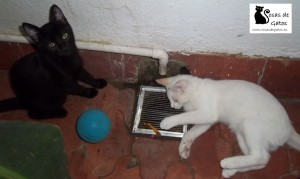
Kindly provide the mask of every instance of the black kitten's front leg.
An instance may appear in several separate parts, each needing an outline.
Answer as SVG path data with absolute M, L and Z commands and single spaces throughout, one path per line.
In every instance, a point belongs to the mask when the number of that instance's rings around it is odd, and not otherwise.
M 90 85 L 95 88 L 99 89 L 100 88 L 104 88 L 107 84 L 107 82 L 103 79 L 96 79 L 84 69 L 82 69 L 79 75 L 79 80 L 85 83 Z
M 89 98 L 93 98 L 93 97 L 97 96 L 98 92 L 96 89 L 92 88 L 88 88 L 78 85 L 77 85 L 71 90 L 70 94 L 75 95 L 77 95 Z

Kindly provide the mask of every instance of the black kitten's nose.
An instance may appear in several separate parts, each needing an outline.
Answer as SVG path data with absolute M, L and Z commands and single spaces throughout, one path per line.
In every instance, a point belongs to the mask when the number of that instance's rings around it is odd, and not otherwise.
M 69 55 L 72 54 L 73 50 L 72 52 L 72 49 L 67 46 L 64 46 L 63 48 L 62 46 L 61 53 L 65 55 Z

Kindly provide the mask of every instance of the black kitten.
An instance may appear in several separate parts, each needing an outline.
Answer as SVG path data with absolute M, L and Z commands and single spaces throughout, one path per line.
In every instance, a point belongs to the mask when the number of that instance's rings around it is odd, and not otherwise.
M 264 13 L 267 18 L 267 21 L 266 18 L 260 13 L 262 12 L 264 7 L 262 6 L 256 6 L 256 10 L 255 8 L 256 11 L 255 16 L 256 24 L 265 24 L 269 22 L 269 18 L 267 14 L 265 13 L 270 13 L 270 10 L 268 9 L 265 10 Z
M 10 71 L 10 75 L 11 85 L 16 94 L 16 98 L 5 100 L 0 102 L 0 111 L 13 110 L 19 108 L 27 109 L 30 117 L 35 119 L 58 118 L 65 117 L 68 113 L 63 107 L 68 94 L 78 95 L 90 98 L 95 97 L 98 92 L 95 88 L 101 88 L 105 87 L 107 83 L 102 79 L 94 79 L 83 67 L 83 61 L 79 54 L 75 41 L 72 29 L 61 10 L 54 4 L 50 9 L 49 23 L 45 24 L 40 28 L 27 23 L 22 24 L 24 31 L 30 38 L 36 47 L 37 51 L 18 60 L 12 67 Z M 78 81 L 84 82 L 90 85 L 94 88 L 88 88 L 78 85 Z

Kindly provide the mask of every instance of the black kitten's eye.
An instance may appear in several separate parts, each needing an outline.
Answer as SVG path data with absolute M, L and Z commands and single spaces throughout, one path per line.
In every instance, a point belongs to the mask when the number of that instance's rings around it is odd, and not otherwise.
M 55 47 L 55 43 L 51 42 L 47 45 L 51 48 Z
M 63 40 L 67 40 L 69 36 L 68 33 L 64 33 L 62 37 Z

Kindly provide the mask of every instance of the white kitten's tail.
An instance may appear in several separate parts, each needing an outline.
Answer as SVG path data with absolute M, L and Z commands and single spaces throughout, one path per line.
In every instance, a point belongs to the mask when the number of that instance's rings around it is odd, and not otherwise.
M 288 141 L 287 142 L 288 145 L 293 148 L 299 151 L 300 151 L 300 136 L 294 129 L 292 133 L 292 134 Z

